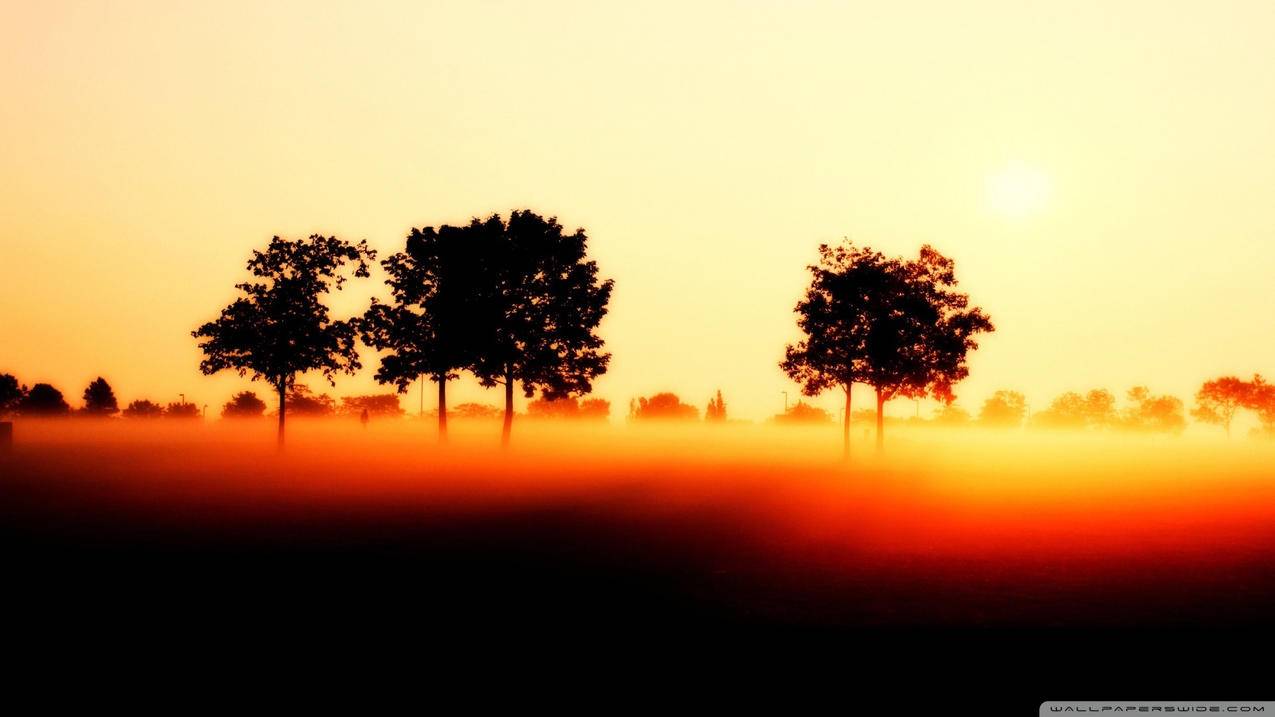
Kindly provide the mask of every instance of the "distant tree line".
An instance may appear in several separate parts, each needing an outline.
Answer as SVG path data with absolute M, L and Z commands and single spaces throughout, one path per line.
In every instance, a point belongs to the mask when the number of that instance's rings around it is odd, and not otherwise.
M 236 285 L 240 296 L 192 333 L 204 355 L 199 368 L 208 375 L 227 369 L 271 385 L 281 445 L 287 415 L 403 416 L 398 397 L 419 379 L 436 383 L 438 434 L 445 439 L 448 419 L 447 383 L 467 372 L 484 387 L 503 387 L 504 408 L 469 402 L 449 409 L 452 416 L 502 419 L 502 444 L 510 440 L 516 389 L 529 399 L 526 416 L 541 419 L 601 419 L 610 414 L 608 401 L 586 397 L 611 361 L 597 330 L 607 310 L 613 286 L 588 256 L 585 230 L 566 231 L 554 218 L 520 210 L 457 224 L 411 228 L 401 250 L 381 260 L 390 297 L 386 303 L 373 299 L 365 312 L 343 319 L 333 317 L 326 298 L 354 278 L 367 278 L 378 254 L 366 245 L 317 234 L 297 241 L 274 237 L 263 250 L 253 251 L 246 265 L 251 278 Z M 967 359 L 981 335 L 995 330 L 989 316 L 958 289 L 954 262 L 926 244 L 912 257 L 895 257 L 846 241 L 838 245 L 820 245 L 805 294 L 795 307 L 801 339 L 787 346 L 780 367 L 811 398 L 833 388 L 845 394 L 841 420 L 846 455 L 852 420 L 874 420 L 878 449 L 884 444 L 885 404 L 894 399 L 934 398 L 942 403 L 933 424 L 1180 432 L 1188 424 L 1183 401 L 1140 386 L 1128 390 L 1123 408 L 1106 389 L 1064 393 L 1034 413 L 1021 393 L 1003 389 L 988 397 L 974 417 L 955 403 L 954 387 L 968 375 Z M 28 388 L 9 374 L 0 375 L 0 416 L 194 417 L 202 414 L 193 403 L 134 401 L 121 410 L 111 386 L 100 376 L 84 388 L 82 408 L 72 409 L 59 390 L 44 382 Z M 1275 435 L 1275 389 L 1258 374 L 1247 380 L 1227 375 L 1202 384 L 1190 416 L 1229 432 L 1238 411 L 1253 412 L 1266 432 Z M 359 344 L 379 351 L 376 380 L 397 392 L 336 398 L 312 392 L 299 377 L 315 372 L 335 386 L 335 376 L 360 370 Z M 701 411 L 669 391 L 630 400 L 631 421 L 699 421 Z M 221 409 L 224 419 L 267 416 L 267 403 L 249 390 L 234 395 Z M 773 419 L 780 424 L 826 424 L 834 420 L 828 411 L 800 400 Z M 703 421 L 727 423 L 727 405 L 720 389 L 706 401 Z M 855 384 L 871 389 L 875 407 L 855 410 L 851 400 Z
M 68 417 L 105 418 L 120 416 L 127 418 L 188 418 L 201 416 L 199 408 L 193 403 L 178 401 L 163 405 L 147 400 L 135 400 L 121 410 L 113 389 L 104 378 L 98 377 L 88 384 L 82 394 L 82 405 L 76 409 L 69 404 L 60 390 L 48 383 L 37 383 L 29 387 L 23 384 L 11 373 L 0 374 L 0 417 L 17 416 L 44 418 Z

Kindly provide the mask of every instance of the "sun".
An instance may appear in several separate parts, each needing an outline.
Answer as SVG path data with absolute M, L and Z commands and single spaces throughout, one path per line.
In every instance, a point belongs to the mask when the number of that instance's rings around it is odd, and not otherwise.
M 1023 218 L 1040 212 L 1048 202 L 1052 187 L 1047 175 L 1035 168 L 1020 162 L 1012 162 L 989 177 L 987 183 L 987 194 L 989 205 L 996 213 L 1012 218 Z

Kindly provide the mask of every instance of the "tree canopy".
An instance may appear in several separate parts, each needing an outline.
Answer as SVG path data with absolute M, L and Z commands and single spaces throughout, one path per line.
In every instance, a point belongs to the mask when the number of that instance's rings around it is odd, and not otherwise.
M 1225 376 L 1207 381 L 1202 385 L 1195 397 L 1196 404 L 1191 413 L 1193 417 L 1202 422 L 1221 426 L 1229 438 L 1233 420 L 1238 411 L 1243 408 L 1258 412 L 1260 417 L 1272 410 L 1266 406 L 1272 402 L 1266 399 L 1272 392 L 1272 387 L 1266 383 L 1261 375 L 1255 374 L 1249 382 L 1234 376 Z
M 979 420 L 980 424 L 991 427 L 1020 427 L 1026 414 L 1026 399 L 1020 392 L 1009 390 L 998 390 L 985 401 L 980 411 Z
M 593 379 L 605 372 L 611 356 L 602 350 L 604 343 L 596 331 L 607 310 L 614 281 L 599 279 L 597 263 L 587 258 L 587 236 L 583 228 L 567 234 L 555 218 L 544 218 L 529 210 L 515 210 L 504 220 L 498 215 L 472 222 L 470 228 L 483 248 L 485 281 L 473 298 L 472 315 L 481 328 L 481 345 L 470 368 L 483 386 L 505 386 L 505 414 L 501 440 L 507 444 L 512 428 L 514 383 L 520 383 L 525 396 L 554 399 L 590 393 Z
M 630 418 L 637 420 L 696 420 L 699 416 L 698 410 L 695 406 L 683 403 L 676 394 L 669 392 L 660 392 L 649 397 L 639 397 L 630 403 Z
M 10 373 L 0 374 L 0 417 L 4 417 L 16 410 L 19 404 L 27 392 L 26 387 L 20 384 L 17 378 Z
M 489 254 L 498 249 L 498 237 L 477 222 L 463 228 L 446 225 L 410 230 L 404 250 L 382 260 L 393 303 L 383 304 L 374 299 L 361 324 L 364 342 L 383 352 L 375 378 L 379 383 L 393 384 L 401 394 L 420 376 L 429 376 L 437 383 L 439 402 L 438 417 L 439 435 L 445 438 L 447 427 L 446 382 L 474 365 L 491 334 L 483 301 L 491 291 L 487 290 Z
M 330 382 L 337 372 L 352 373 L 360 368 L 356 328 L 353 322 L 333 319 L 323 298 L 334 289 L 341 290 L 350 272 L 355 277 L 369 277 L 368 263 L 376 257 L 365 241 L 354 244 L 337 238 L 312 235 L 306 240 L 285 240 L 275 235 L 264 251 L 254 251 L 246 266 L 256 280 L 235 285 L 242 296 L 223 309 L 219 317 L 192 332 L 205 356 L 199 367 L 206 375 L 229 369 L 270 383 L 276 390 L 279 402 L 278 421 L 279 442 L 283 441 L 286 406 L 285 394 L 301 372 L 318 371 Z
M 874 387 L 877 401 L 877 442 L 882 445 L 884 403 L 896 397 L 920 398 L 928 395 L 948 403 L 954 398 L 952 387 L 967 375 L 966 356 L 977 347 L 976 335 L 995 330 L 988 316 L 979 308 L 970 306 L 967 295 L 956 290 L 955 263 L 928 245 L 922 246 L 915 259 L 892 258 L 870 248 L 847 242 L 837 246 L 820 245 L 818 263 L 810 266 L 811 283 L 795 310 L 803 339 L 787 347 L 781 367 L 811 397 L 831 387 L 841 387 L 846 396 L 842 437 L 848 454 L 852 385 L 859 382 Z
M 68 414 L 70 409 L 60 390 L 47 383 L 37 383 L 31 387 L 19 401 L 17 405 L 17 412 L 24 416 L 64 416 Z
M 231 400 L 224 404 L 221 413 L 223 418 L 237 419 L 254 418 L 259 418 L 263 416 L 267 405 L 253 391 L 243 391 L 234 395 Z
M 118 402 L 112 388 L 104 378 L 98 377 L 87 386 L 83 394 L 84 406 L 82 411 L 85 415 L 102 417 L 111 416 L 119 412 Z

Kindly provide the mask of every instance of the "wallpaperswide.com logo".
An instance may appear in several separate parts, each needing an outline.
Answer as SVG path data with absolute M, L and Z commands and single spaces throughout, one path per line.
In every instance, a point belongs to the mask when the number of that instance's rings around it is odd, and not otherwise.
M 1065 715 L 1132 714 L 1152 713 L 1163 714 L 1267 714 L 1275 716 L 1275 701 L 1172 701 L 1150 702 L 1108 701 L 1048 701 L 1041 704 L 1040 717 Z

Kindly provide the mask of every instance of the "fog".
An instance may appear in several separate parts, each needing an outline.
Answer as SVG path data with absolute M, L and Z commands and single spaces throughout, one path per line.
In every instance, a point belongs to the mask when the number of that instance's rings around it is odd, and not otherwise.
M 195 560 L 207 550 L 339 549 L 382 564 L 392 543 L 396 561 L 430 566 L 444 554 L 489 578 L 515 562 L 572 575 L 570 585 L 614 584 L 617 576 L 721 615 L 810 624 L 1082 625 L 1241 622 L 1264 619 L 1274 591 L 1275 446 L 1258 440 L 889 426 L 882 454 L 856 429 L 849 461 L 842 460 L 840 429 L 743 424 L 616 425 L 584 422 L 515 421 L 512 447 L 501 451 L 498 421 L 453 421 L 448 443 L 439 443 L 434 422 L 418 419 L 289 421 L 286 448 L 277 449 L 272 421 L 18 421 L 13 449 L 0 460 L 6 530 L 62 559 L 89 546 L 109 545 L 128 558 L 171 549 Z

